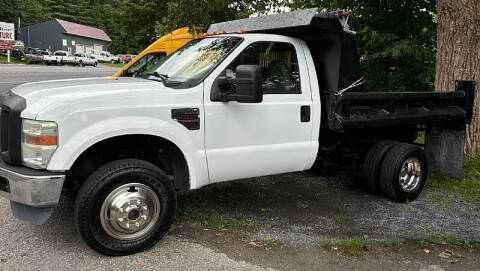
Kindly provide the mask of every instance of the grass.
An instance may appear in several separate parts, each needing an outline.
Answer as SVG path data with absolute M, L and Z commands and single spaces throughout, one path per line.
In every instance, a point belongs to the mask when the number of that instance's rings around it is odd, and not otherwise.
M 422 144 L 426 143 L 425 142 L 425 132 L 419 132 L 416 141 L 415 139 L 415 143 Z
M 398 247 L 406 242 L 405 239 L 399 238 L 395 238 L 391 239 L 388 239 L 384 241 L 385 246 L 389 248 L 393 248 Z
M 11 57 L 10 58 L 10 62 L 11 60 L 10 64 L 28 64 L 27 62 L 21 61 L 15 58 Z M 0 64 L 8 64 L 7 57 L 5 56 L 0 56 Z
M 108 63 L 101 63 L 101 65 L 109 66 L 112 67 L 121 68 L 125 66 L 125 64 L 123 63 L 110 63 L 106 62 Z
M 431 225 L 423 225 L 419 227 L 420 229 L 426 233 L 431 233 L 433 229 Z
M 235 228 L 237 225 L 220 217 L 215 215 L 208 215 L 202 214 L 186 211 L 178 210 L 176 216 L 179 221 L 188 222 L 198 222 L 207 227 L 212 228 L 219 231 L 226 231 L 224 230 Z
M 237 213 L 236 218 L 232 219 L 225 219 L 218 215 L 201 213 L 197 211 L 187 210 L 179 208 L 176 213 L 176 221 L 182 223 L 200 224 L 205 229 L 215 230 L 217 236 L 224 236 L 232 238 L 236 240 L 248 243 L 251 239 L 251 236 L 262 229 L 261 225 L 253 224 L 244 224 L 246 218 L 242 215 Z M 264 246 L 261 242 L 259 246 Z
M 454 236 L 445 236 L 429 235 L 419 242 L 422 247 L 425 247 L 431 244 L 438 245 L 442 245 L 453 246 L 469 250 L 470 252 L 474 252 L 476 253 L 480 252 L 480 241 L 471 242 L 469 241 L 462 241 L 458 240 L 458 238 Z
M 326 250 L 337 250 L 342 254 L 348 256 L 356 256 L 354 257 L 362 256 L 366 248 L 365 244 L 363 242 L 360 238 L 355 238 L 351 239 L 347 239 L 336 241 L 328 241 L 323 244 L 322 243 L 322 248 Z
M 417 208 L 413 206 L 412 201 L 411 203 L 410 201 L 406 203 L 406 207 L 408 211 L 415 214 L 418 213 L 418 209 Z
M 338 224 L 341 224 L 346 222 L 347 220 L 347 216 L 344 214 L 337 214 L 333 216 L 333 221 Z
M 271 238 L 267 238 L 263 239 L 263 247 L 268 250 L 272 248 L 276 245 L 277 245 L 277 241 L 275 239 Z
M 450 211 L 453 209 L 452 204 L 452 199 L 445 197 L 437 195 L 433 195 L 429 194 L 426 199 L 435 204 L 441 208 L 442 212 Z
M 452 178 L 435 174 L 429 174 L 428 180 L 425 186 L 431 189 L 445 191 L 475 205 L 480 212 L 480 158 L 466 158 L 464 164 L 463 180 L 459 180 Z M 450 208 L 451 202 L 445 199 L 432 198 L 431 201 L 438 204 L 442 207 L 442 210 Z M 425 132 L 420 132 L 415 142 L 423 145 L 425 141 Z
M 445 191 L 475 205 L 478 211 L 480 211 L 480 158 L 466 158 L 464 165 L 464 175 L 462 180 L 459 180 L 452 178 L 435 174 L 430 174 L 426 186 L 429 188 L 435 190 L 440 190 Z M 449 203 L 442 200 L 441 204 L 449 205 Z

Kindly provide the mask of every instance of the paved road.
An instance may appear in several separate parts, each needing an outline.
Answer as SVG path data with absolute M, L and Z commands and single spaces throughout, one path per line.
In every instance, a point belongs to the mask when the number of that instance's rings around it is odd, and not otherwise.
M 192 270 L 263 270 L 265 269 L 244 262 L 231 260 L 224 254 L 215 252 L 211 249 L 180 238 L 173 235 L 167 237 L 153 249 L 141 254 L 126 257 L 116 258 L 106 257 L 92 251 L 84 244 L 75 229 L 71 215 L 73 209 L 72 200 L 64 199 L 46 225 L 40 226 L 32 226 L 16 219 L 11 214 L 10 207 L 8 201 L 0 198 L 0 270 L 132 270 L 136 269 L 147 270 Z M 47 80 L 92 77 L 103 77 L 111 74 L 119 69 L 105 66 L 91 67 L 47 66 L 30 65 L 0 65 L 0 91 L 3 92 L 23 83 Z
M 17 85 L 24 84 L 22 83 L 60 79 L 94 77 L 103 77 L 114 73 L 119 68 L 114 68 L 112 67 L 99 65 L 98 67 L 82 67 L 60 66 L 27 65 L 0 65 L 0 91 L 5 91 L 10 89 Z

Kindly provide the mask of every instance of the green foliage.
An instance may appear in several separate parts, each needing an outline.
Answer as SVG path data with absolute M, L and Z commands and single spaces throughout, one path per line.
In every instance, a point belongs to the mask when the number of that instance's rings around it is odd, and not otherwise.
M 365 244 L 363 243 L 362 239 L 358 238 L 354 238 L 352 239 L 348 239 L 336 241 L 328 241 L 323 244 L 322 243 L 322 248 L 326 250 L 336 250 L 343 254 L 343 255 L 352 256 L 362 256 L 366 248 Z
M 428 188 L 436 190 L 445 191 L 455 195 L 466 201 L 471 203 L 475 205 L 480 212 L 480 158 L 469 158 L 465 160 L 464 167 L 463 179 L 459 180 L 444 176 L 434 174 L 430 174 L 426 184 Z
M 17 58 L 10 57 L 10 64 L 27 64 L 29 63 L 25 62 L 15 59 Z M 8 60 L 6 56 L 0 56 L 0 64 L 8 64 Z
M 263 240 L 263 247 L 268 250 L 272 248 L 273 247 L 279 243 L 274 239 L 272 238 L 266 238 L 264 239 Z
M 104 29 L 112 40 L 109 50 L 113 53 L 138 53 L 159 37 L 178 28 L 187 26 L 199 33 L 206 31 L 211 23 L 237 19 L 269 12 L 283 10 L 287 7 L 294 9 L 317 7 L 326 10 L 334 10 L 339 9 L 352 10 L 354 15 L 350 18 L 349 23 L 354 30 L 358 31 L 357 40 L 362 64 L 366 77 L 367 86 L 374 91 L 417 91 L 434 90 L 436 34 L 436 0 L 377 1 L 373 0 L 161 0 L 0 0 L 0 21 L 15 22 L 21 17 L 23 26 L 54 18 L 59 18 Z
M 388 239 L 384 241 L 385 246 L 389 248 L 394 248 L 398 247 L 406 242 L 406 240 L 401 238 L 394 238 L 392 239 Z
M 121 4 L 120 0 L 0 0 L 0 8 L 4 11 L 0 16 L 0 21 L 15 23 L 18 28 L 18 18 L 21 18 L 21 26 L 30 25 L 36 23 L 45 21 L 56 18 L 65 20 L 77 23 L 96 27 L 105 30 L 112 40 L 110 50 L 114 53 L 127 52 L 128 50 L 123 41 L 127 36 L 124 31 L 119 25 L 121 8 Z
M 254 13 L 265 13 L 276 1 L 262 0 L 181 0 L 169 0 L 166 5 L 166 16 L 157 21 L 155 27 L 156 34 L 160 36 L 178 28 L 186 26 L 192 28 L 199 33 L 207 31 L 210 24 L 213 23 L 244 18 Z
M 357 42 L 366 79 L 367 87 L 373 91 L 434 91 L 436 41 L 436 1 L 432 0 L 379 1 L 373 0 L 293 0 L 286 3 L 293 9 L 312 7 L 319 7 L 328 10 L 353 10 L 353 15 L 348 22 L 357 33 Z

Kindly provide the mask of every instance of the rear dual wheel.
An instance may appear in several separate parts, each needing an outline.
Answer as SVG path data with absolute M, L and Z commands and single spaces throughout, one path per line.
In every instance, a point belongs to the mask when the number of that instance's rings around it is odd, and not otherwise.
M 428 167 L 424 152 L 421 148 L 416 145 L 385 140 L 387 141 L 381 141 L 372 147 L 367 156 L 364 168 L 364 176 L 365 184 L 372 192 L 381 193 L 385 196 L 397 202 L 403 202 L 415 200 L 422 191 L 426 181 L 428 171 Z

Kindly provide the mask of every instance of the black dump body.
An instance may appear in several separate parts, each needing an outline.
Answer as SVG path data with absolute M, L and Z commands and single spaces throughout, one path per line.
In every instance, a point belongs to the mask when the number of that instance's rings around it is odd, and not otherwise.
M 230 34 L 242 29 L 247 33 L 267 33 L 284 35 L 298 38 L 306 41 L 314 59 L 322 101 L 322 120 L 320 136 L 320 152 L 332 150 L 336 146 L 346 146 L 342 140 L 353 142 L 371 142 L 384 138 L 413 142 L 419 130 L 426 130 L 426 149 L 427 157 L 431 154 L 429 160 L 435 160 L 432 168 L 442 168 L 437 172 L 456 177 L 461 173 L 460 162 L 455 165 L 447 164 L 437 165 L 444 160 L 457 159 L 463 162 L 463 150 L 466 124 L 471 124 L 475 92 L 475 82 L 467 81 L 456 81 L 456 89 L 448 92 L 368 92 L 364 82 L 354 34 L 346 25 L 345 18 L 338 12 L 320 13 L 315 8 L 286 13 L 243 19 L 210 25 L 209 32 L 226 30 Z M 449 154 L 439 158 L 437 153 Z M 450 172 L 445 172 L 444 168 L 451 168 Z M 349 145 L 349 149 L 355 148 Z

